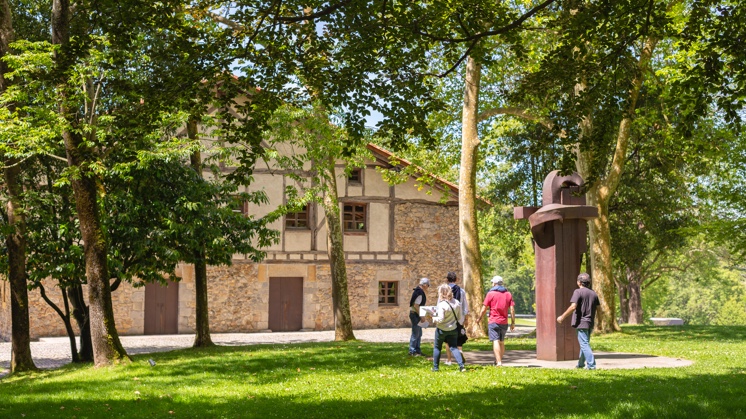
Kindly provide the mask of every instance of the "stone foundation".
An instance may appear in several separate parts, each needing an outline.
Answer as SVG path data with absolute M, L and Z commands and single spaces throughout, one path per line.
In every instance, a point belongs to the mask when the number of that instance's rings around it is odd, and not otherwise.
M 358 252 L 348 255 L 347 265 L 349 297 L 354 328 L 374 328 L 409 327 L 408 305 L 412 290 L 422 276 L 430 278 L 432 286 L 428 294 L 428 303 L 435 300 L 437 286 L 445 282 L 446 272 L 455 271 L 460 277 L 460 255 L 457 207 L 428 203 L 398 203 L 395 207 L 393 248 L 383 258 L 380 252 Z M 244 260 L 235 260 L 232 266 L 208 267 L 209 320 L 211 332 L 217 333 L 262 331 L 268 329 L 269 303 L 269 279 L 273 277 L 303 277 L 303 305 L 302 328 L 308 330 L 328 330 L 334 327 L 331 293 L 331 273 L 324 252 L 317 252 L 309 260 L 272 259 L 259 264 Z M 138 335 L 144 332 L 145 288 L 123 283 L 112 295 L 116 327 L 121 335 Z M 38 290 L 30 290 L 29 294 L 31 332 L 32 340 L 44 336 L 65 336 L 65 330 L 61 319 L 41 298 Z M 176 273 L 183 279 L 179 282 L 178 333 L 193 333 L 195 326 L 195 298 L 193 265 L 182 265 Z M 0 337 L 10 338 L 10 315 L 9 284 L 4 280 L 0 284 Z M 378 306 L 378 281 L 398 281 L 398 306 Z M 45 285 L 49 298 L 61 305 L 61 293 L 49 280 Z

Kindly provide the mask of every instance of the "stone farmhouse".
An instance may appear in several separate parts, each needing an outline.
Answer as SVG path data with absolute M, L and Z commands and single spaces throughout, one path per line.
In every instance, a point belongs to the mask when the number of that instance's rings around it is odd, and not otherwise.
M 458 191 L 455 185 L 436 178 L 432 190 L 417 183 L 415 177 L 396 185 L 389 185 L 375 168 L 391 168 L 393 159 L 400 166 L 409 163 L 372 144 L 368 147 L 372 156 L 364 166 L 345 177 L 343 165 L 338 165 L 338 190 L 342 215 L 352 321 L 354 328 L 409 327 L 408 308 L 411 291 L 422 277 L 429 277 L 435 285 L 444 282 L 447 271 L 461 272 L 458 219 Z M 334 327 L 331 294 L 331 278 L 327 252 L 326 225 L 322 212 L 312 203 L 300 212 L 289 214 L 276 221 L 272 227 L 280 232 L 280 242 L 267 249 L 267 257 L 258 264 L 241 255 L 234 255 L 232 266 L 208 266 L 209 318 L 212 333 L 271 331 L 328 330 Z M 136 288 L 123 283 L 112 295 L 117 329 L 123 335 L 194 333 L 195 321 L 194 269 L 192 265 L 181 265 L 178 273 L 182 279 L 165 287 L 154 284 Z M 261 206 L 244 204 L 240 210 L 258 216 L 263 216 L 285 201 L 285 185 L 292 180 L 272 169 L 258 164 L 251 190 L 264 189 L 271 203 Z M 56 313 L 41 299 L 38 289 L 29 292 L 31 337 L 66 335 L 63 324 Z M 0 339 L 10 339 L 10 291 L 7 281 L 0 281 Z M 47 284 L 47 292 L 53 300 L 60 294 L 52 284 Z M 435 287 L 431 287 L 429 298 L 435 298 Z

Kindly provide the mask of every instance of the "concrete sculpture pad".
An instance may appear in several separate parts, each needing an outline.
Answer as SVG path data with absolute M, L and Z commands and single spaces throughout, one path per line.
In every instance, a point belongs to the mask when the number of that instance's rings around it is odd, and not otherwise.
M 668 368 L 692 366 L 693 361 L 676 358 L 672 358 L 641 354 L 608 352 L 593 352 L 597 363 L 597 369 L 601 370 L 614 369 Z M 502 362 L 504 367 L 532 367 L 558 369 L 574 369 L 577 364 L 577 360 L 553 361 L 538 360 L 536 351 L 526 350 L 510 350 L 505 352 Z M 493 365 L 495 360 L 493 351 L 465 351 L 466 363 L 470 365 Z

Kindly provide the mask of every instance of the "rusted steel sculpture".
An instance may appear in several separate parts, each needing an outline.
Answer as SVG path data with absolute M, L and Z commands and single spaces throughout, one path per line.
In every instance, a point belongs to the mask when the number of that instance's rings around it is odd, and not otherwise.
M 560 176 L 558 171 L 553 171 L 544 180 L 542 195 L 542 207 L 514 207 L 514 219 L 528 219 L 535 243 L 536 277 L 537 343 L 537 359 L 551 361 L 574 360 L 579 358 L 579 344 L 570 323 L 557 324 L 556 319 L 569 304 L 573 291 L 577 288 L 576 280 L 579 273 L 582 254 L 587 250 L 586 236 L 587 232 L 586 220 L 598 217 L 597 207 L 586 205 L 585 196 L 581 194 L 583 180 L 577 173 L 567 176 Z

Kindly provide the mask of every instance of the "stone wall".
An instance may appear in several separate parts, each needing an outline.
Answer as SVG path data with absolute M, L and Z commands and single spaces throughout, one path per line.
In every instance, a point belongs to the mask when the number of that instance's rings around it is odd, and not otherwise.
M 425 277 L 431 279 L 431 286 L 427 296 L 429 305 L 435 299 L 437 286 L 446 282 L 446 274 L 451 271 L 462 277 L 458 220 L 458 207 L 427 204 L 405 203 L 397 205 L 396 209 L 395 238 L 396 246 L 395 251 L 406 253 L 410 271 L 407 277 L 409 290 L 416 287 L 420 278 Z
M 354 328 L 409 327 L 408 304 L 411 293 L 421 277 L 429 277 L 433 285 L 427 294 L 430 302 L 435 301 L 437 285 L 444 283 L 447 272 L 454 271 L 461 275 L 457 207 L 425 203 L 407 203 L 397 205 L 395 217 L 395 252 L 405 254 L 402 261 L 347 260 L 348 290 Z M 328 330 L 334 328 L 331 295 L 331 275 L 329 264 L 281 264 L 257 264 L 241 262 L 229 267 L 211 267 L 208 271 L 211 332 L 244 332 L 265 330 L 268 326 L 269 296 L 269 277 L 303 277 L 303 328 L 307 330 Z M 378 306 L 378 285 L 379 281 L 399 281 L 398 306 Z M 188 330 L 179 329 L 181 333 L 193 331 L 193 319 Z M 184 275 L 184 281 L 188 281 L 188 275 Z
M 251 263 L 236 263 L 231 266 L 208 267 L 208 302 L 210 321 L 210 331 L 215 333 L 238 332 L 248 332 L 266 329 L 268 312 L 256 309 L 267 305 L 269 294 L 268 282 L 259 276 L 259 265 Z M 190 334 L 194 329 L 194 319 L 192 315 Z
M 29 305 L 29 313 L 30 331 L 31 339 L 37 339 L 44 336 L 66 336 L 64 324 L 59 315 L 42 299 L 40 290 L 37 288 L 28 291 Z M 45 289 L 47 297 L 59 307 L 64 313 L 64 305 L 59 288 L 55 286 L 55 281 L 45 279 L 42 283 Z M 76 334 L 79 333 L 74 321 L 72 323 Z

